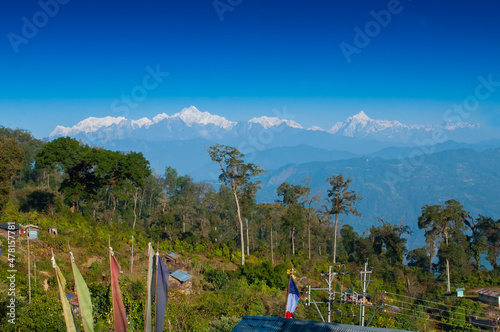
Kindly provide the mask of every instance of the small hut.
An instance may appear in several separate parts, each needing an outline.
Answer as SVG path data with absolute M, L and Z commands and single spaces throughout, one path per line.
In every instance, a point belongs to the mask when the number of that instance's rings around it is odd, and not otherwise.
M 38 233 L 40 229 L 40 227 L 35 225 L 30 225 L 32 224 L 24 226 L 24 230 L 26 231 L 29 238 L 30 239 L 38 239 Z
M 483 288 L 478 291 L 477 290 L 479 301 L 496 306 L 496 307 L 500 307 L 500 291 L 492 290 L 485 288 Z
M 456 291 L 456 296 L 459 297 L 463 297 L 464 295 L 464 293 L 465 289 L 463 288 L 457 288 Z
M 477 315 L 472 317 L 469 317 L 469 323 L 474 326 L 480 328 L 481 330 L 485 330 L 494 332 L 498 332 L 499 330 L 499 324 L 498 319 L 478 319 Z
M 179 257 L 179 255 L 173 252 L 171 252 L 164 255 L 166 262 L 171 262 L 178 263 Z
M 188 288 L 191 286 L 191 282 L 189 281 L 193 276 L 189 274 L 185 271 L 179 269 L 170 273 L 169 284 L 171 285 L 173 289 L 178 288 Z

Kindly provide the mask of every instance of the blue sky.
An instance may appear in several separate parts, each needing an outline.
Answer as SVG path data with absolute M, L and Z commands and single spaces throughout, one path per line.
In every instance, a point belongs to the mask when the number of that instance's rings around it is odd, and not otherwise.
M 136 119 L 164 112 L 171 114 L 191 105 L 232 120 L 246 120 L 252 117 L 286 112 L 305 127 L 316 125 L 328 127 L 363 109 L 372 118 L 397 120 L 407 123 L 441 123 L 447 110 L 476 94 L 479 76 L 500 83 L 500 3 L 496 1 L 433 1 L 421 0 L 359 1 L 353 0 L 305 1 L 241 0 L 165 1 L 147 0 L 139 2 L 76 0 L 50 0 L 32 1 L 2 1 L 0 11 L 0 125 L 25 128 L 38 137 L 47 136 L 57 124 L 70 126 L 89 116 L 125 116 Z M 500 127 L 500 86 L 494 86 L 491 92 L 465 120 Z M 125 113 L 112 103 L 133 92 L 147 92 Z M 156 81 L 146 80 L 151 89 L 142 89 L 148 68 L 169 74 Z M 340 44 L 357 48 L 346 58 Z M 366 35 L 360 44 L 359 30 Z M 373 13 L 381 17 L 383 24 L 376 20 Z

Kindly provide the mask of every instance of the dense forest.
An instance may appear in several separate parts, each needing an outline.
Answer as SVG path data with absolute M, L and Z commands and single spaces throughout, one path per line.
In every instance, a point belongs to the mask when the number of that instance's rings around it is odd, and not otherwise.
M 36 139 L 27 131 L 0 127 L 0 222 L 40 226 L 39 240 L 30 241 L 31 261 L 31 294 L 28 294 L 27 238 L 21 236 L 16 240 L 17 288 L 16 326 L 7 322 L 8 278 L 7 239 L 0 237 L 3 254 L 0 258 L 0 331 L 64 331 L 65 327 L 58 296 L 56 279 L 50 260 L 52 251 L 67 280 L 67 291 L 73 288 L 68 247 L 72 251 L 91 292 L 96 330 L 112 331 L 109 264 L 106 260 L 109 240 L 123 269 L 120 280 L 129 322 L 131 329 L 142 330 L 144 322 L 145 266 L 147 244 L 151 242 L 162 253 L 174 252 L 180 255 L 183 268 L 194 276 L 190 290 L 170 291 L 164 328 L 176 331 L 230 331 L 244 315 L 284 316 L 288 276 L 287 270 L 293 268 L 302 299 L 293 318 L 319 320 L 326 315 L 326 305 L 311 306 L 307 285 L 326 287 L 324 275 L 333 265 L 336 299 L 332 304 L 332 321 L 347 324 L 359 324 L 359 303 L 343 300 L 340 293 L 347 290 L 361 292 L 360 271 L 368 264 L 372 279 L 367 290 L 372 306 L 365 310 L 371 326 L 420 331 L 451 331 L 478 330 L 468 322 L 472 316 L 487 320 L 500 316 L 500 309 L 478 302 L 475 289 L 500 287 L 500 221 L 487 216 L 472 215 L 452 196 L 444 204 L 424 205 L 417 226 L 425 232 L 425 246 L 408 251 L 407 242 L 414 232 L 400 220 L 374 219 L 372 226 L 360 235 L 348 224 L 341 224 L 338 217 L 359 214 L 355 206 L 363 198 L 355 191 L 358 184 L 340 174 L 334 174 L 324 179 L 330 190 L 318 193 L 306 177 L 300 184 L 283 183 L 277 188 L 275 200 L 258 204 L 255 198 L 260 186 L 256 176 L 266 171 L 261 166 L 245 162 L 245 156 L 233 147 L 221 145 L 208 146 L 205 151 L 220 169 L 219 186 L 198 182 L 168 166 L 162 174 L 155 174 L 141 153 L 104 150 L 66 137 L 47 142 Z M 328 293 L 317 290 L 312 296 L 317 301 L 327 301 Z M 58 236 L 47 234 L 48 227 L 57 227 Z M 465 297 L 457 297 L 455 291 L 465 287 Z M 129 258 L 134 244 L 133 268 Z

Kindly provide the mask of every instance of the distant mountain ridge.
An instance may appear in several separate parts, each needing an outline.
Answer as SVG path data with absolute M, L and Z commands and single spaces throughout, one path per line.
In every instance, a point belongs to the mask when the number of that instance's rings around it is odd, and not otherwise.
M 404 224 L 410 226 L 416 236 L 412 236 L 409 243 L 410 248 L 421 246 L 425 238 L 417 226 L 417 219 L 423 205 L 441 204 L 450 199 L 457 199 L 474 218 L 481 214 L 496 219 L 500 218 L 500 148 L 488 149 L 481 152 L 463 148 L 456 150 L 440 151 L 427 155 L 425 162 L 406 170 L 403 177 L 399 170 L 406 167 L 404 160 L 363 157 L 327 162 L 312 162 L 300 164 L 290 164 L 268 172 L 259 178 L 263 186 L 259 192 L 259 202 L 268 202 L 277 199 L 276 188 L 285 181 L 294 184 L 302 184 L 306 176 L 311 178 L 310 185 L 324 197 L 329 187 L 326 181 L 327 177 L 341 173 L 352 179 L 351 187 L 364 198 L 355 206 L 363 216 L 341 216 L 339 220 L 353 226 L 359 232 L 363 232 L 372 225 L 377 225 L 377 217 L 394 224 L 399 224 L 402 218 Z
M 408 143 L 416 138 L 428 136 L 430 132 L 437 129 L 444 130 L 452 140 L 454 135 L 462 138 L 464 131 L 471 132 L 478 131 L 480 125 L 468 123 L 447 123 L 440 125 L 406 125 L 397 121 L 381 120 L 375 120 L 369 117 L 362 111 L 355 115 L 347 118 L 345 122 L 338 122 L 327 130 L 317 126 L 306 129 L 300 124 L 293 120 L 267 116 L 255 117 L 247 121 L 234 122 L 223 117 L 200 111 L 195 106 L 191 106 L 171 115 L 162 112 L 151 119 L 143 118 L 136 120 L 109 116 L 102 118 L 90 117 L 83 120 L 71 127 L 57 126 L 50 135 L 51 138 L 63 136 L 69 136 L 96 143 L 104 143 L 119 139 L 142 139 L 150 141 L 173 140 L 182 140 L 199 138 L 221 140 L 226 140 L 259 134 L 262 131 L 272 130 L 296 133 L 306 131 L 317 133 L 324 132 L 336 136 Z
M 88 118 L 71 127 L 56 126 L 50 137 L 70 136 L 94 145 L 117 151 L 131 151 L 142 152 L 156 172 L 162 174 L 167 166 L 175 167 L 180 175 L 188 174 L 197 181 L 206 181 L 217 187 L 220 170 L 217 164 L 211 161 L 205 148 L 216 143 L 233 146 L 245 154 L 245 161 L 259 164 L 267 173 L 259 178 L 263 186 L 258 193 L 258 200 L 262 202 L 276 201 L 276 188 L 282 183 L 302 184 L 305 177 L 310 177 L 312 186 L 325 196 L 327 188 L 326 177 L 341 173 L 353 180 L 352 185 L 365 199 L 358 204 L 362 217 L 341 217 L 342 222 L 352 224 L 359 232 L 376 223 L 375 217 L 384 217 L 387 222 L 398 223 L 402 217 L 416 234 L 417 243 L 410 243 L 411 248 L 421 245 L 422 235 L 416 227 L 416 220 L 423 204 L 440 204 L 452 197 L 463 203 L 468 211 L 476 215 L 480 213 L 495 218 L 500 217 L 500 172 L 500 140 L 474 141 L 484 130 L 477 125 L 469 123 L 446 123 L 439 125 L 407 125 L 396 121 L 371 119 L 363 111 L 335 124 L 327 130 L 317 126 L 306 129 L 296 121 L 265 116 L 237 122 L 199 110 L 192 106 L 172 115 L 161 113 L 152 118 L 132 120 L 121 117 Z M 436 142 L 431 139 L 436 129 L 446 141 Z M 431 142 L 432 146 L 422 146 L 418 142 Z

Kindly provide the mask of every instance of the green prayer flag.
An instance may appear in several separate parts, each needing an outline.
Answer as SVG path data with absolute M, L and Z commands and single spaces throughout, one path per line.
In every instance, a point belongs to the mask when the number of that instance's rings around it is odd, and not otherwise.
M 72 264 L 75 283 L 77 290 L 78 299 L 83 323 L 84 331 L 87 332 L 93 332 L 93 320 L 92 305 L 91 300 L 90 293 L 84 279 L 74 261 L 73 260 Z
M 58 284 L 61 300 L 66 327 L 68 332 L 76 332 L 76 330 L 73 317 L 72 312 L 70 305 L 66 296 L 65 289 L 66 281 L 59 268 L 55 263 L 55 259 L 53 256 L 53 265 L 56 271 L 56 276 Z

